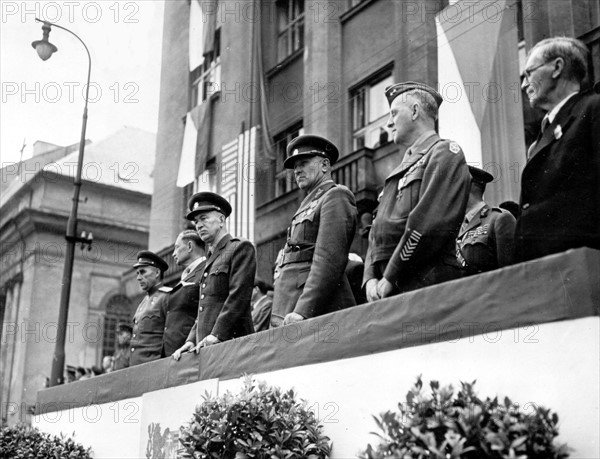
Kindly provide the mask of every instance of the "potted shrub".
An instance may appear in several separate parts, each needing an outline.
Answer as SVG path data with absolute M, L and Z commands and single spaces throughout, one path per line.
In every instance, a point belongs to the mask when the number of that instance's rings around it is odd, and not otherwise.
M 308 410 L 306 402 L 297 400 L 294 390 L 283 391 L 279 388 L 262 383 L 255 385 L 252 377 L 246 377 L 241 392 L 235 395 L 228 392 L 216 398 L 207 393 L 204 397 L 204 402 L 197 407 L 190 423 L 182 427 L 179 438 L 183 448 L 177 457 L 199 459 L 203 458 L 230 459 L 255 458 L 259 459 L 272 457 L 294 459 L 306 458 L 315 459 L 328 458 L 330 454 L 330 439 L 322 434 L 322 428 L 312 411 Z
M 565 445 L 557 445 L 553 442 L 558 434 L 558 416 L 547 409 L 529 404 L 526 410 L 522 410 L 507 397 L 501 403 L 497 398 L 481 400 L 473 390 L 474 383 L 461 383 L 461 389 L 455 394 L 452 385 L 441 387 L 437 381 L 431 381 L 429 394 L 424 393 L 420 375 L 406 397 L 406 403 L 399 403 L 399 412 L 388 411 L 374 418 L 381 433 L 372 433 L 379 437 L 380 443 L 376 448 L 370 445 L 358 456 L 364 459 L 394 458 L 409 459 L 429 458 L 450 459 L 457 458 L 480 459 L 512 458 L 519 459 L 560 459 L 569 457 L 569 448 Z
M 4 427 L 0 432 L 0 451 L 5 458 L 51 458 L 88 459 L 92 457 L 90 448 L 85 449 L 82 445 L 76 443 L 69 437 L 62 435 L 60 437 L 47 434 L 42 432 L 37 429 L 21 424 L 11 427 Z

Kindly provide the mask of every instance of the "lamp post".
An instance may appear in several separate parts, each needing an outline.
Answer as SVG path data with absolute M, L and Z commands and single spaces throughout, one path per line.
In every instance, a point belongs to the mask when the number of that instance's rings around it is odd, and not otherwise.
M 42 22 L 43 39 L 32 42 L 32 47 L 36 50 L 40 58 L 45 62 L 58 48 L 48 41 L 49 34 L 52 26 L 59 28 L 68 32 L 78 39 L 84 47 L 88 57 L 88 69 L 85 96 L 85 103 L 82 121 L 78 160 L 74 182 L 71 212 L 67 223 L 66 236 L 67 246 L 63 274 L 56 343 L 53 357 L 50 383 L 50 387 L 63 383 L 65 360 L 65 346 L 69 303 L 74 260 L 75 246 L 77 242 L 90 243 L 90 239 L 83 237 L 77 237 L 77 218 L 85 143 L 87 119 L 89 90 L 91 70 L 91 58 L 88 48 L 80 37 L 70 30 L 60 25 L 36 18 L 36 22 Z

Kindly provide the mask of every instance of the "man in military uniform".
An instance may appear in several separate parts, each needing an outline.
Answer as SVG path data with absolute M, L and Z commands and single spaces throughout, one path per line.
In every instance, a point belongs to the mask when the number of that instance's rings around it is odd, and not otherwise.
M 199 289 L 202 278 L 201 273 L 206 259 L 204 252 L 204 244 L 195 230 L 185 230 L 178 235 L 174 245 L 173 258 L 177 264 L 184 267 L 180 280 L 173 288 L 169 296 L 163 342 L 163 356 L 170 356 L 185 343 L 187 337 L 195 322 L 198 313 Z
M 357 214 L 354 196 L 347 187 L 335 184 L 331 177 L 331 166 L 337 161 L 339 154 L 337 147 L 327 139 L 313 135 L 302 135 L 291 141 L 287 147 L 288 156 L 284 163 L 284 168 L 293 169 L 297 184 L 306 194 L 288 229 L 288 237 L 278 269 L 278 277 L 275 284 L 271 322 L 272 326 L 285 325 L 355 305 L 354 296 L 344 272 L 348 261 L 348 255 L 355 231 Z
M 457 259 L 467 274 L 474 274 L 495 269 L 509 265 L 513 263 L 515 246 L 514 239 L 516 220 L 509 211 L 496 207 L 490 207 L 483 201 L 483 195 L 487 183 L 493 181 L 493 176 L 487 172 L 469 165 L 472 180 L 465 219 L 461 227 L 457 241 Z
M 204 267 L 199 270 L 201 281 L 199 292 L 200 296 L 196 321 L 187 337 L 185 344 L 173 353 L 173 358 L 179 360 L 182 353 L 193 350 L 197 353 L 200 348 L 249 334 L 254 332 L 251 314 L 251 299 L 256 269 L 256 259 L 254 246 L 247 240 L 230 236 L 225 227 L 225 220 L 232 212 L 231 206 L 226 199 L 212 192 L 202 192 L 194 194 L 189 202 L 189 212 L 186 218 L 195 222 L 197 232 L 204 243 L 208 255 Z
M 375 218 L 370 232 L 363 282 L 366 286 L 367 300 L 371 301 L 460 277 L 461 273 L 455 254 L 455 239 L 465 212 L 470 183 L 470 176 L 463 153 L 456 142 L 441 139 L 434 130 L 439 107 L 443 100 L 438 92 L 422 83 L 406 82 L 389 86 L 385 92 L 390 108 L 388 127 L 392 129 L 393 140 L 404 152 L 403 162 L 391 172 L 386 179 Z
M 117 341 L 112 363 L 111 371 L 117 370 L 129 367 L 130 363 L 131 347 L 131 340 L 133 332 L 131 325 L 124 323 L 119 323 L 117 327 L 117 334 L 116 339 Z
M 168 265 L 164 260 L 154 253 L 149 251 L 142 251 L 137 254 L 137 263 L 132 266 L 136 269 L 138 282 L 142 290 L 146 292 L 146 295 L 138 307 L 133 320 L 133 333 L 131 341 L 130 367 L 135 365 L 162 358 L 163 338 L 168 298 L 168 292 L 172 289 L 162 286 L 163 273 L 168 269 Z

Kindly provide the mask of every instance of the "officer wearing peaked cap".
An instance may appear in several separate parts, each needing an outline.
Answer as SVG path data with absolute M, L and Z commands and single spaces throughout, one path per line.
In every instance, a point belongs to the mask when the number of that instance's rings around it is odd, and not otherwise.
M 288 237 L 277 267 L 271 321 L 272 326 L 285 325 L 355 305 L 354 297 L 345 272 L 350 246 L 354 237 L 357 213 L 354 196 L 350 190 L 342 185 L 336 185 L 331 178 L 331 165 L 337 161 L 339 154 L 337 147 L 327 139 L 314 135 L 302 135 L 291 141 L 287 147 L 288 156 L 284 163 L 284 168 L 293 169 L 296 183 L 307 194 L 295 214 L 288 229 Z
M 195 221 L 195 216 L 202 212 L 214 211 L 219 212 L 225 216 L 226 218 L 229 217 L 232 211 L 232 207 L 226 199 L 216 193 L 210 192 L 200 192 L 193 195 L 188 202 L 189 211 L 186 216 L 186 220 Z
M 466 206 L 470 177 L 463 153 L 456 142 L 441 139 L 435 131 L 438 110 L 443 100 L 439 93 L 425 84 L 410 81 L 389 86 L 385 91 L 390 107 L 388 126 L 392 131 L 392 137 L 404 155 L 402 161 L 387 177 L 369 236 L 369 247 L 367 252 L 363 282 L 366 288 L 367 300 L 371 301 L 460 277 L 461 273 L 455 254 L 455 240 Z
M 141 288 L 146 294 L 136 311 L 133 321 L 133 333 L 131 339 L 131 344 L 130 366 L 135 365 L 162 358 L 163 336 L 169 292 L 170 288 L 162 286 L 163 275 L 168 268 L 168 264 L 156 254 L 150 251 L 142 251 L 137 254 L 137 261 L 133 266 L 136 270 L 136 278 Z
M 493 181 L 493 176 L 487 172 L 474 166 L 468 166 L 472 178 L 470 191 L 465 218 L 458 235 L 456 249 L 457 259 L 467 274 L 474 274 L 499 268 L 514 263 L 515 245 L 514 235 L 516 224 L 516 219 L 509 211 L 496 207 L 491 207 L 482 200 L 486 184 Z
M 196 230 L 205 246 L 207 257 L 204 265 L 198 268 L 197 274 L 201 280 L 199 286 L 199 300 L 196 320 L 183 345 L 172 354 L 174 360 L 179 360 L 182 353 L 192 351 L 198 353 L 200 348 L 235 338 L 241 337 L 254 332 L 251 313 L 251 299 L 256 269 L 256 259 L 254 246 L 248 240 L 231 236 L 226 229 L 225 220 L 232 212 L 232 207 L 226 199 L 216 193 L 208 192 L 202 192 L 194 194 L 189 202 L 189 211 L 186 218 L 194 221 Z

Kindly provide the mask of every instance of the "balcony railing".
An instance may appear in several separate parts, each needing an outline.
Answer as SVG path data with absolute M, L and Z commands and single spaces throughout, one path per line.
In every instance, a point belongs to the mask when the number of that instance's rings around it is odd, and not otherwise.
M 375 171 L 373 163 L 374 150 L 369 148 L 364 147 L 342 158 L 333 166 L 332 177 L 336 183 L 346 185 L 354 194 L 358 205 L 368 201 L 375 202 L 377 197 L 377 186 L 375 178 Z

